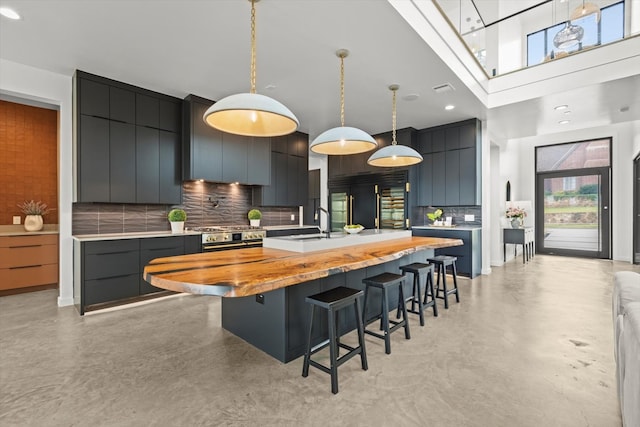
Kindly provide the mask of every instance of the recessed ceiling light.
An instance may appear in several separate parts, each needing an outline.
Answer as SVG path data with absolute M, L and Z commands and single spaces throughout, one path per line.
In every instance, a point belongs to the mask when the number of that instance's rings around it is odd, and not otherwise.
M 562 125 L 570 123 L 570 120 L 563 120 L 561 121 L 557 122 Z
M 446 105 L 445 108 L 445 110 L 452 110 L 456 107 L 453 105 Z
M 572 111 L 568 110 L 563 113 L 566 115 L 571 114 L 571 112 Z
M 412 101 L 417 100 L 420 96 L 419 94 L 415 93 L 410 93 L 412 94 L 408 94 L 402 97 L 403 100 L 408 101 Z
M 5 7 L 0 7 L 0 15 L 13 20 L 17 20 L 21 19 L 21 16 L 15 11 L 9 8 Z
M 559 105 L 553 108 L 556 110 L 562 110 L 568 108 L 568 105 Z

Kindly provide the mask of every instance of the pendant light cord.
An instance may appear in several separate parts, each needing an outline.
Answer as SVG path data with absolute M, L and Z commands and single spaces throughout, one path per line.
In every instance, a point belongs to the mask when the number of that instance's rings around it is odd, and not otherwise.
M 255 94 L 256 92 L 256 30 L 255 7 L 255 1 L 253 0 L 251 2 L 251 69 L 250 82 L 251 86 L 250 93 Z
M 341 84 L 340 92 L 341 100 L 341 110 L 340 114 L 341 120 L 341 126 L 344 127 L 345 120 L 344 117 L 344 56 L 340 54 L 341 66 L 340 72 Z
M 392 103 L 392 140 L 391 144 L 394 145 L 398 144 L 397 143 L 396 136 L 396 90 L 392 89 L 393 94 Z

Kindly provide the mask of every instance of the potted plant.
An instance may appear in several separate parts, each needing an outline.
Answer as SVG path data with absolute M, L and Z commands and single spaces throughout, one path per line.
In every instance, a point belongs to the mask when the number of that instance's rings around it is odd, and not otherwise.
M 51 210 L 46 205 L 40 201 L 36 202 L 34 200 L 30 200 L 18 205 L 22 212 L 26 215 L 24 223 L 24 227 L 26 231 L 40 231 L 43 227 L 43 220 L 42 216 L 46 214 Z
M 439 208 L 437 208 L 434 212 L 430 213 L 427 213 L 427 217 L 432 221 L 434 226 L 441 226 L 443 221 L 439 219 L 443 216 L 443 210 Z
M 251 209 L 248 213 L 248 218 L 250 221 L 250 225 L 255 227 L 259 227 L 260 225 L 260 220 L 262 216 L 261 212 L 257 209 Z
M 168 215 L 168 219 L 171 224 L 171 229 L 173 234 L 184 233 L 184 223 L 187 217 L 186 212 L 182 209 L 172 209 Z

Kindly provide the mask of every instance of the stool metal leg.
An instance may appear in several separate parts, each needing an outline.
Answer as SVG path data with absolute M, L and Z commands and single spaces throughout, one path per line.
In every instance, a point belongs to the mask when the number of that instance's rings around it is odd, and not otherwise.
M 427 274 L 425 288 L 425 294 L 423 302 L 423 305 L 428 307 L 430 304 L 433 308 L 433 314 L 436 318 L 438 315 L 435 291 L 434 290 L 434 284 L 433 273 L 430 269 Z M 428 296 L 431 296 L 431 301 L 428 300 Z
M 460 301 L 458 288 L 457 281 L 457 274 L 456 263 L 454 262 L 453 261 L 452 266 L 453 278 L 455 291 L 456 301 L 458 304 Z
M 329 317 L 329 338 L 330 360 L 331 390 L 333 394 L 338 394 L 337 362 L 337 355 L 336 332 L 335 318 L 334 314 L 333 309 L 330 308 L 328 313 Z
M 383 287 L 382 292 L 382 316 L 381 320 L 384 332 L 385 348 L 385 354 L 391 354 L 390 342 L 389 319 L 389 315 L 388 298 L 387 289 Z
M 448 299 L 447 282 L 446 277 L 447 273 L 445 264 L 444 266 L 443 264 L 441 267 L 442 268 L 443 276 L 443 287 L 444 303 L 445 309 L 448 309 Z M 440 266 L 439 267 L 439 271 L 438 276 L 440 276 Z
M 304 359 L 302 376 L 307 378 L 309 369 L 309 364 L 311 349 L 312 333 L 313 321 L 314 317 L 315 305 L 311 305 L 310 310 L 310 314 L 309 329 L 306 349 Z
M 368 364 L 366 354 L 364 335 L 364 327 L 362 319 L 360 315 L 360 304 L 359 299 L 356 299 L 354 306 L 356 321 L 357 326 L 358 338 L 360 349 L 361 365 L 363 370 L 368 370 Z
M 403 319 L 405 332 L 405 337 L 406 339 L 410 339 L 410 331 L 409 326 L 408 317 L 405 300 L 403 287 L 401 282 L 399 289 L 399 296 L 401 301 L 403 301 L 402 304 Z

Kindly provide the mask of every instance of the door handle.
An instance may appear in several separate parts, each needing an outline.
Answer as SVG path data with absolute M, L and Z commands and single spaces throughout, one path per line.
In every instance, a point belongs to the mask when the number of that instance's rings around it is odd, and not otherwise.
M 354 198 L 351 194 L 351 196 L 349 196 L 350 200 L 349 215 L 349 224 L 353 224 L 353 202 Z

